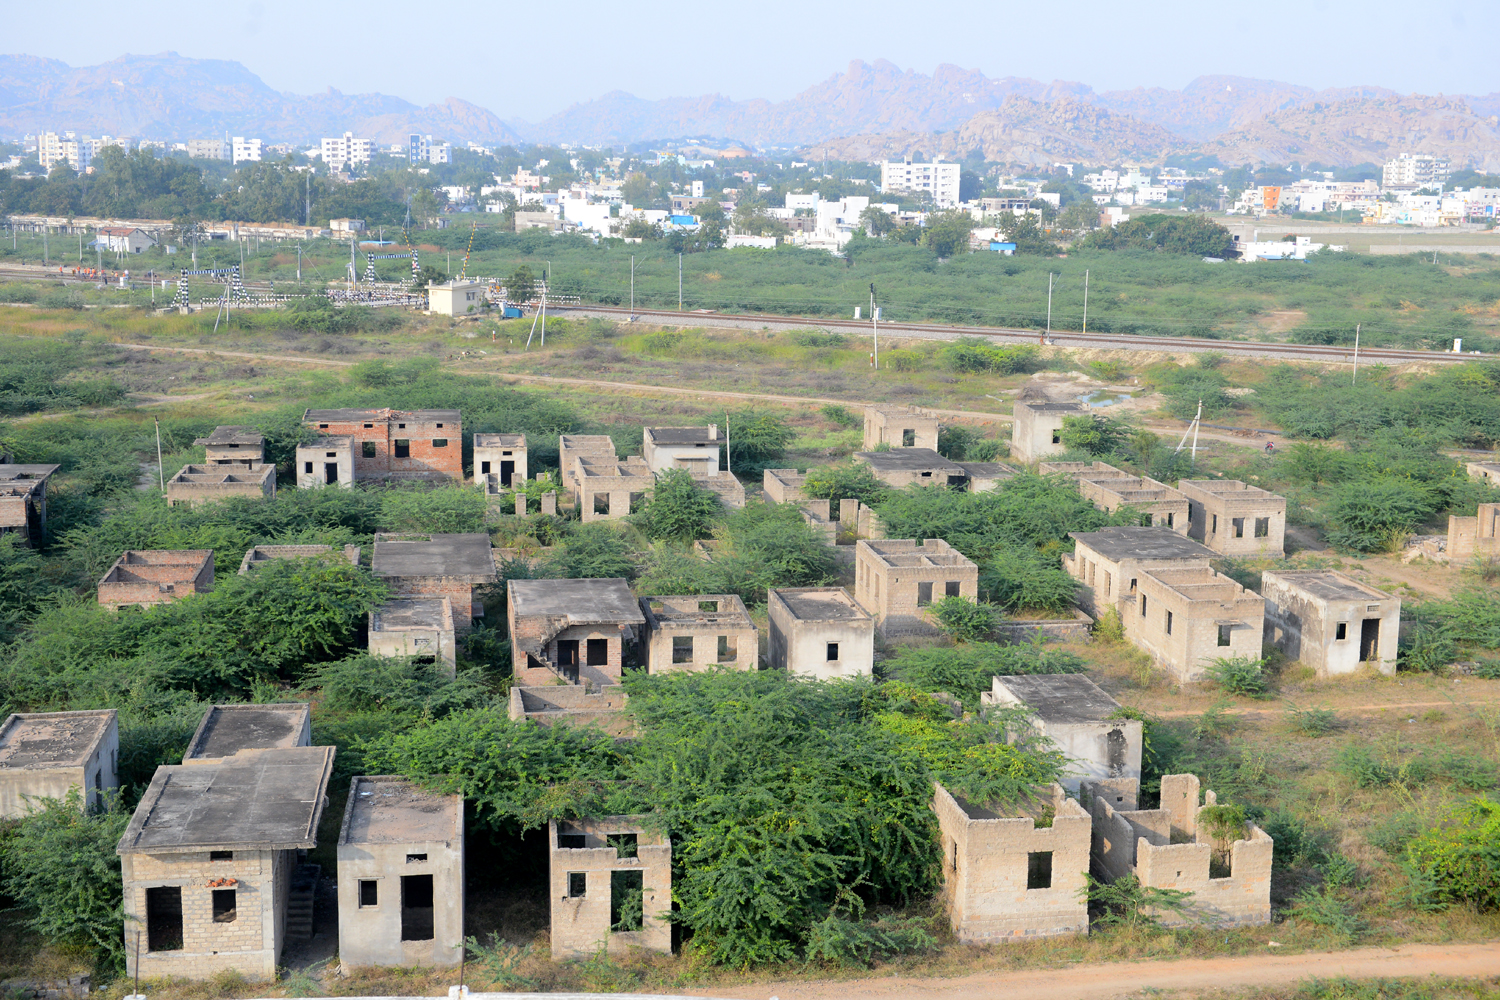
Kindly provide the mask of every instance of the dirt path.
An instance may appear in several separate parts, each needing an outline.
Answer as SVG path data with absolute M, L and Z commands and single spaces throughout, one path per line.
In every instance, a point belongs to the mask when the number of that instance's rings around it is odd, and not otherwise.
M 1389 709 L 1410 709 L 1440 707 L 1453 707 L 1459 704 L 1460 699 L 1456 698 L 1451 700 L 1342 706 L 1333 706 L 1334 710 L 1341 713 L 1384 710 Z M 1282 709 L 1237 708 L 1229 707 L 1223 710 L 1223 714 L 1241 716 L 1272 716 L 1282 714 Z M 1202 709 L 1160 711 L 1153 714 L 1159 717 L 1186 717 L 1203 715 Z M 1500 699 L 1480 699 L 1465 697 L 1461 700 L 1465 706 L 1498 703 Z
M 291 355 L 270 355 L 210 349 L 199 349 L 158 345 L 115 342 L 115 346 L 148 351 L 166 351 L 180 353 L 210 354 L 220 356 L 272 361 L 284 361 L 329 366 L 350 367 L 356 362 L 339 361 Z
M 1265 954 L 1224 958 L 1129 962 L 1036 970 L 986 972 L 952 979 L 920 979 L 888 977 L 859 980 L 767 983 L 754 986 L 696 991 L 697 995 L 755 1000 L 870 1000 L 890 998 L 905 1000 L 996 1000 L 1003 997 L 1030 1000 L 1094 1000 L 1161 991 L 1200 994 L 1235 987 L 1262 987 L 1291 984 L 1312 977 L 1425 977 L 1431 975 L 1476 977 L 1500 975 L 1500 943 L 1412 946 L 1397 949 L 1368 948 L 1328 953 L 1309 953 L 1281 956 L 1270 950 Z

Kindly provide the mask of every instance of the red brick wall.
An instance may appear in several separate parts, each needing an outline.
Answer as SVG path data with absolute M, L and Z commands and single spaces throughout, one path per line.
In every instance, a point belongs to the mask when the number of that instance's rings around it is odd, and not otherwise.
M 421 479 L 447 477 L 457 480 L 463 479 L 461 422 L 454 420 L 433 421 L 398 415 L 388 418 L 378 417 L 370 420 L 352 421 L 309 422 L 311 428 L 329 436 L 351 436 L 354 440 L 354 473 L 356 480 L 393 477 Z M 409 457 L 395 458 L 395 443 L 397 439 L 409 441 Z M 375 457 L 364 458 L 365 441 L 374 442 Z M 433 440 L 447 440 L 446 447 L 433 447 Z

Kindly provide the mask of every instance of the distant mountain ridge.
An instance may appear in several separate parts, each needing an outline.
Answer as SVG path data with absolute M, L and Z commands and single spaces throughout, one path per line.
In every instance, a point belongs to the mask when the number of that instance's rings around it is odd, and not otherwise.
M 402 142 L 413 131 L 483 142 L 517 142 L 520 138 L 491 112 L 457 98 L 422 108 L 396 97 L 379 94 L 346 95 L 332 88 L 321 94 L 305 96 L 277 92 L 237 61 L 189 59 L 170 52 L 147 56 L 127 55 L 95 67 L 72 68 L 60 61 L 29 56 L 0 56 L 0 131 L 16 133 L 67 129 L 96 135 L 107 134 L 177 141 L 233 133 L 303 144 L 349 130 L 384 143 Z

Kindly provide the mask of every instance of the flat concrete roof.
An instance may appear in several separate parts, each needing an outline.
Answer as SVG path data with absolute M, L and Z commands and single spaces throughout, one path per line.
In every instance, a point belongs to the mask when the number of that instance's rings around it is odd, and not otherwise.
M 859 452 L 854 456 L 878 471 L 942 471 L 949 475 L 964 475 L 964 468 L 940 455 L 935 450 L 924 448 L 894 448 L 887 451 Z
M 149 854 L 195 853 L 211 849 L 285 850 L 316 847 L 316 830 L 324 807 L 335 750 L 334 746 L 247 750 L 230 757 L 193 766 L 160 765 L 116 849 L 118 854 L 144 853 Z
M 303 419 L 306 422 L 343 422 L 347 421 L 378 422 L 398 421 L 409 419 L 414 422 L 429 421 L 459 421 L 461 414 L 459 410 L 428 410 L 402 411 L 390 409 L 369 409 L 342 408 L 324 410 L 306 409 Z
M 334 449 L 332 450 L 345 449 L 352 450 L 354 438 L 348 435 L 330 435 L 316 438 L 309 442 L 298 445 L 296 449 L 299 453 L 306 450 Z
M 310 719 L 310 706 L 306 703 L 285 703 L 281 704 L 235 704 L 211 706 L 204 715 L 184 755 L 184 761 L 226 758 L 241 750 L 297 747 Z
M 992 462 L 959 462 L 958 464 L 970 478 L 980 479 L 1007 478 L 1013 477 L 1019 473 L 1016 469 L 1004 463 Z
M 279 559 L 292 558 L 318 558 L 329 559 L 334 557 L 334 551 L 331 545 L 257 545 L 249 549 L 245 554 L 238 572 L 243 575 L 252 567 Z M 351 565 L 358 566 L 361 553 L 359 545 L 344 545 L 340 556 Z
M 627 581 L 622 578 L 601 578 L 597 579 L 511 580 L 506 583 L 511 605 L 517 618 L 539 616 L 564 618 L 581 623 L 603 623 L 626 624 L 644 623 L 645 619 Z
M 241 445 L 261 445 L 265 442 L 262 433 L 254 426 L 234 425 L 217 426 L 209 436 L 193 440 L 194 445 L 214 445 L 218 446 Z
M 1003 687 L 1014 697 L 1021 701 L 1037 716 L 1045 721 L 1064 723 L 1077 723 L 1101 721 L 1120 708 L 1119 704 L 1086 676 L 1077 674 L 1065 675 L 997 675 L 991 683 Z
M 669 627 L 704 628 L 721 625 L 738 628 L 753 628 L 753 622 L 742 600 L 738 595 L 709 594 L 704 595 L 650 596 L 640 598 L 639 604 L 650 628 Z M 714 601 L 718 610 L 701 609 L 700 604 Z
M 1328 601 L 1383 601 L 1393 599 L 1390 594 L 1359 582 L 1344 574 L 1336 571 L 1265 571 L 1263 575 L 1263 584 L 1267 578 L 1281 580 L 1307 592 L 1320 599 Z
M 26 464 L 7 464 L 0 464 L 0 483 L 23 481 L 45 480 L 60 469 L 60 465 Z
M 452 631 L 454 627 L 451 603 L 447 597 L 432 599 L 409 599 L 389 601 L 372 611 L 370 627 L 372 632 L 388 632 L 415 629 L 432 629 Z
M 371 570 L 376 577 L 395 578 L 441 577 L 462 579 L 472 583 L 493 582 L 497 576 L 489 535 L 482 533 L 378 534 L 374 536 Z
M 819 588 L 774 588 L 769 592 L 785 605 L 799 621 L 844 621 L 869 620 L 871 616 L 860 607 L 847 590 L 841 587 Z
M 462 834 L 463 800 L 460 795 L 434 793 L 400 776 L 360 776 L 352 780 L 338 844 L 416 843 L 457 840 Z
M 648 427 L 643 430 L 648 438 L 656 445 L 717 444 L 722 440 L 717 436 L 717 427 Z
M 1075 402 L 1032 402 L 1023 400 L 1015 402 L 1015 408 L 1025 408 L 1038 412 L 1077 412 L 1084 409 L 1081 405 Z
M 103 739 L 116 718 L 116 709 L 47 713 L 19 713 L 8 716 L 0 727 L 0 769 L 7 770 L 81 766 L 85 764 Z
M 1069 532 L 1071 537 L 1103 556 L 1115 561 L 1128 560 L 1208 559 L 1217 558 L 1216 553 L 1199 543 L 1166 527 L 1120 526 L 1105 528 L 1089 532 Z
M 473 443 L 475 447 L 524 448 L 527 442 L 525 434 L 512 434 L 491 433 L 487 434 L 474 434 Z

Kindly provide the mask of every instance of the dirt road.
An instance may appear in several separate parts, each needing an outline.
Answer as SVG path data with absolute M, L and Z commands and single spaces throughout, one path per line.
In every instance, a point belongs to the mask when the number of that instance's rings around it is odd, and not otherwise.
M 1097 1000 L 1158 991 L 1196 995 L 1238 987 L 1264 987 L 1292 984 L 1308 978 L 1425 977 L 1431 975 L 1461 977 L 1500 976 L 1500 943 L 1481 944 L 1413 945 L 1397 949 L 1368 948 L 1328 953 L 1308 953 L 1280 956 L 1271 948 L 1264 954 L 1223 958 L 1115 963 L 1040 970 L 989 972 L 951 979 L 915 979 L 892 977 L 838 981 L 785 982 L 700 991 L 696 995 L 754 1000 L 886 1000 L 996 1000 L 1003 997 L 1030 1000 Z

